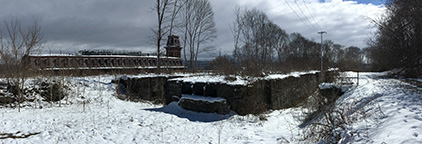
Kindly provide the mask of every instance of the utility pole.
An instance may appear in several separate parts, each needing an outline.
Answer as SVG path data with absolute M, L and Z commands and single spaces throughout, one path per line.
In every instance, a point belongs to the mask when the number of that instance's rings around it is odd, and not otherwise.
M 320 82 L 324 82 L 325 80 L 324 76 L 325 76 L 324 70 L 323 67 L 323 59 L 324 55 L 323 48 L 323 34 L 328 33 L 324 31 L 321 31 L 317 33 L 321 35 L 321 62 L 320 67 L 321 65 L 320 76 Z

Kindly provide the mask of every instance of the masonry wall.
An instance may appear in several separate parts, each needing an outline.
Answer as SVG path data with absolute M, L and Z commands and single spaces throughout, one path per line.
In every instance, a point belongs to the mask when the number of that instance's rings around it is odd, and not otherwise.
M 283 79 L 261 80 L 256 81 L 249 85 L 230 85 L 218 83 L 193 83 L 171 80 L 171 78 L 165 77 L 141 78 L 121 79 L 120 83 L 122 87 L 126 91 L 127 99 L 137 101 L 144 100 L 167 104 L 173 101 L 177 101 L 181 98 L 182 94 L 192 94 L 201 96 L 218 97 L 225 98 L 231 109 L 240 115 L 253 114 L 258 114 L 266 111 L 270 109 L 274 110 L 294 107 L 307 99 L 307 97 L 317 90 L 318 82 L 318 73 L 314 74 L 301 75 L 300 77 L 288 77 Z
M 166 104 L 173 100 L 170 99 L 172 98 L 166 96 L 173 94 L 177 95 L 177 93 L 178 89 L 169 87 L 167 81 L 170 77 L 147 77 L 145 78 L 130 78 L 120 79 L 113 82 L 115 82 L 119 84 L 117 91 L 120 96 L 118 97 L 121 99 L 129 100 L 138 102 L 143 100 L 150 101 L 156 103 L 161 103 Z
M 270 99 L 270 103 L 271 109 L 281 109 L 285 108 L 294 107 L 305 100 L 313 93 L 317 90 L 318 82 L 318 74 L 305 74 L 307 75 L 302 75 L 299 77 L 290 77 L 283 79 L 271 80 L 267 81 L 268 85 L 267 90 L 268 88 L 270 92 L 271 91 L 269 95 Z

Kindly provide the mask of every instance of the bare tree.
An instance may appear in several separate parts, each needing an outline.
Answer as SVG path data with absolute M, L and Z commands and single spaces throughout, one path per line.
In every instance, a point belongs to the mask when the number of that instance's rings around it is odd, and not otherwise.
M 257 68 L 256 71 L 258 72 L 264 69 L 270 69 L 276 55 L 275 52 L 279 52 L 278 53 L 281 58 L 281 50 L 286 47 L 287 41 L 287 36 L 286 32 L 277 25 L 272 22 L 265 13 L 259 10 L 255 9 L 247 10 L 249 9 L 242 10 L 239 8 L 235 8 L 235 14 L 236 16 L 232 26 L 232 31 L 234 38 L 234 44 L 235 48 L 234 55 L 235 59 L 241 63 L 247 67 L 245 68 L 252 67 Z
M 173 30 L 178 24 L 176 23 L 178 15 L 182 7 L 186 2 L 182 0 L 156 0 L 155 5 L 153 9 L 156 11 L 157 17 L 157 27 L 152 29 L 152 30 L 154 34 L 155 45 L 157 46 L 157 61 L 156 59 L 157 71 L 155 72 L 159 73 L 160 71 L 160 67 L 162 63 L 160 58 L 162 54 L 161 49 L 162 44 L 164 39 L 167 34 L 172 35 L 174 30 Z
M 216 37 L 216 31 L 214 19 L 214 14 L 212 10 L 212 6 L 208 0 L 185 0 L 185 2 L 182 11 L 181 19 L 182 19 L 184 35 L 183 39 L 185 50 L 184 49 L 185 60 L 187 60 L 187 56 L 189 56 L 190 66 L 192 71 L 194 72 L 196 68 L 198 57 L 199 54 L 206 51 L 212 50 L 212 47 L 208 46 L 203 47 L 203 45 L 213 41 Z M 186 54 L 186 48 L 188 48 L 189 55 Z
M 164 24 L 168 21 L 168 17 L 167 14 L 169 10 L 170 0 L 156 0 L 155 6 L 154 9 L 156 11 L 157 15 L 157 23 L 158 21 L 157 29 L 153 29 L 152 31 L 153 31 L 155 35 L 154 37 L 156 41 L 157 51 L 157 57 L 156 64 L 157 68 L 156 72 L 159 73 L 160 71 L 160 54 L 161 54 L 160 50 L 163 38 L 168 32 L 168 27 Z
M 387 3 L 385 16 L 380 19 L 374 21 L 378 28 L 375 39 L 374 38 L 370 44 L 372 48 L 371 54 L 371 58 L 373 61 L 374 70 L 387 70 L 397 68 L 403 68 L 408 70 L 406 75 L 410 77 L 421 77 L 422 73 L 422 52 L 421 48 L 422 44 L 422 15 L 421 17 L 422 9 L 422 2 L 419 0 L 389 0 Z
M 326 40 L 324 43 L 324 48 L 326 48 L 326 51 L 324 51 L 325 57 L 328 61 L 330 63 L 326 63 L 331 67 L 337 67 L 337 68 L 341 66 L 340 64 L 339 66 L 340 61 L 344 58 L 344 49 L 343 51 L 344 46 L 337 44 L 330 40 Z
M 284 57 L 285 51 L 286 49 L 290 40 L 287 33 L 282 29 L 280 28 L 281 29 L 276 29 L 278 30 L 274 33 L 275 35 L 275 49 L 277 53 L 278 61 L 278 62 L 282 62 L 284 60 L 285 56 Z
M 363 53 L 361 49 L 360 48 L 351 46 L 352 47 L 347 47 L 344 51 L 344 56 L 340 61 L 340 62 L 343 66 L 343 70 L 352 70 L 357 71 L 362 70 L 363 66 Z
M 9 85 L 13 85 L 16 95 L 18 103 L 18 110 L 20 113 L 20 104 L 23 100 L 24 87 L 26 79 L 31 71 L 28 57 L 30 53 L 37 49 L 37 48 L 41 48 L 40 44 L 43 36 L 42 36 L 40 27 L 35 20 L 34 24 L 26 29 L 22 29 L 20 22 L 17 20 L 13 20 L 9 22 L 4 21 L 6 32 L 4 36 L 2 31 L 0 34 L 0 43 L 1 47 L 0 52 L 0 56 L 3 61 L 2 61 L 5 68 L 4 73 Z
M 244 74 L 249 75 L 260 75 L 264 72 L 269 71 L 273 71 L 274 69 L 283 71 L 302 70 L 319 69 L 320 53 L 320 44 L 306 38 L 298 33 L 287 34 L 286 31 L 269 19 L 265 13 L 256 9 L 243 9 L 236 7 L 234 11 L 235 15 L 234 21 L 231 25 L 231 29 L 234 41 L 234 46 L 233 57 L 235 60 L 235 64 L 241 66 Z M 337 64 L 340 60 L 335 54 L 345 52 L 340 48 L 344 47 L 331 41 L 326 41 L 324 44 L 324 53 L 330 54 L 330 58 L 324 57 L 325 64 L 334 59 Z M 331 52 L 335 47 L 336 53 Z M 336 66 L 336 64 L 330 64 L 332 66 Z
M 222 55 L 218 56 L 208 64 L 211 68 L 213 71 L 213 73 L 229 75 L 232 74 L 236 74 L 237 70 L 236 66 L 234 65 L 234 61 L 231 57 L 226 55 L 224 56 L 220 56 Z
M 242 27 L 243 27 L 242 24 L 241 19 L 242 21 L 241 14 L 242 9 L 238 6 L 236 6 L 234 10 L 235 14 L 235 19 L 233 23 L 230 28 L 233 36 L 234 42 L 234 48 L 233 55 L 235 60 L 238 60 L 240 56 L 240 39 Z
M 179 0 L 173 0 L 172 4 L 174 5 L 170 8 L 172 9 L 170 20 L 169 35 L 173 35 L 173 29 L 177 28 L 180 24 L 176 24 L 178 23 L 176 22 L 180 11 L 183 7 L 186 2 L 187 1 Z

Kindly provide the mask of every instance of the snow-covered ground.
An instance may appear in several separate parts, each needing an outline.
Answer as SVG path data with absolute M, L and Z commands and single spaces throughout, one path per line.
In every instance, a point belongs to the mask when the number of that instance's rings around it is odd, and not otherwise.
M 258 80 L 266 80 L 279 79 L 283 79 L 289 77 L 299 77 L 303 75 L 310 74 L 314 74 L 320 72 L 318 71 L 307 71 L 305 72 L 293 72 L 285 74 L 269 74 L 264 77 L 250 77 L 234 76 L 216 75 L 212 75 L 202 74 L 196 75 L 178 74 L 179 76 L 183 76 L 183 77 L 171 79 L 172 80 L 176 81 L 180 81 L 192 83 L 221 83 L 231 85 L 247 85 L 252 83 Z
M 387 78 L 380 78 L 384 73 L 360 73 L 360 78 L 359 85 L 346 92 L 337 102 L 342 106 L 350 107 L 354 112 L 354 114 L 359 116 L 359 120 L 350 126 L 350 133 L 353 133 L 354 139 L 350 142 L 357 143 L 407 143 L 411 144 L 422 143 L 422 88 L 408 83 L 404 80 L 400 80 Z M 349 76 L 357 75 L 355 73 L 351 73 L 350 71 Z
M 184 110 L 175 103 L 165 106 L 146 103 L 138 103 L 122 101 L 115 97 L 115 85 L 111 83 L 113 76 L 96 76 L 92 77 L 83 77 L 71 78 L 69 85 L 71 89 L 68 101 L 63 100 L 60 108 L 56 103 L 52 106 L 45 106 L 41 109 L 28 106 L 22 108 L 20 113 L 14 108 L 0 108 L 0 143 L 143 143 L 253 143 L 307 143 L 299 140 L 302 136 L 299 126 L 300 122 L 295 117 L 301 114 L 301 108 L 295 108 L 272 111 L 264 115 L 267 120 L 259 120 L 259 116 L 239 116 L 234 114 L 224 115 L 200 113 Z M 357 111 L 353 114 L 364 111 L 366 115 L 361 115 L 357 122 L 350 126 L 350 132 L 354 133 L 352 143 L 422 143 L 422 91 L 419 87 L 394 79 L 378 78 L 384 73 L 361 73 L 359 85 L 351 87 L 337 102 L 341 105 L 352 106 Z M 19 139 L 5 138 L 5 134 L 21 135 L 40 132 L 38 134 Z M 356 75 L 351 71 L 348 75 Z
M 29 106 L 22 108 L 20 114 L 17 109 L 9 108 L 0 108 L 0 134 L 14 134 L 18 136 L 26 134 L 41 132 L 40 134 L 29 136 L 28 138 L 16 139 L 9 138 L 5 139 L 1 139 L 4 135 L 0 135 L 0 139 L 0 143 L 143 143 L 249 143 L 276 143 L 280 141 L 291 141 L 298 136 L 297 123 L 293 118 L 291 113 L 297 113 L 298 109 L 291 109 L 271 112 L 267 116 L 268 121 L 260 121 L 258 116 L 237 116 L 232 113 L 228 115 L 224 115 L 200 113 L 184 110 L 175 103 L 165 106 L 146 103 L 138 103 L 123 101 L 116 98 L 114 89 L 115 85 L 110 83 L 114 76 L 71 78 L 71 93 L 68 103 L 73 103 L 68 105 L 64 104 L 60 107 L 56 104 L 51 107 L 45 106 L 41 109 Z M 84 113 L 84 101 L 86 102 Z M 65 99 L 61 103 L 66 103 Z

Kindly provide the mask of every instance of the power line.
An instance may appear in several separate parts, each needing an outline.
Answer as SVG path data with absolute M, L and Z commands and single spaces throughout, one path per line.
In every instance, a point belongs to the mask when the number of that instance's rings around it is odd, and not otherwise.
M 296 12 L 287 1 L 288 0 L 284 0 L 289 7 L 296 15 L 310 30 L 317 32 L 317 30 L 313 29 L 311 28 L 313 27 L 311 27 L 306 23 L 304 21 Z
M 297 6 L 305 18 L 314 29 L 316 32 L 317 30 L 317 29 L 312 23 L 303 11 L 297 3 L 297 1 L 295 1 L 296 6 Z
M 318 27 L 318 28 L 322 30 L 322 29 L 318 23 L 315 19 L 311 12 L 310 11 L 307 5 L 304 0 L 301 1 L 304 3 L 304 4 L 308 12 L 311 16 L 311 17 L 315 23 Z

